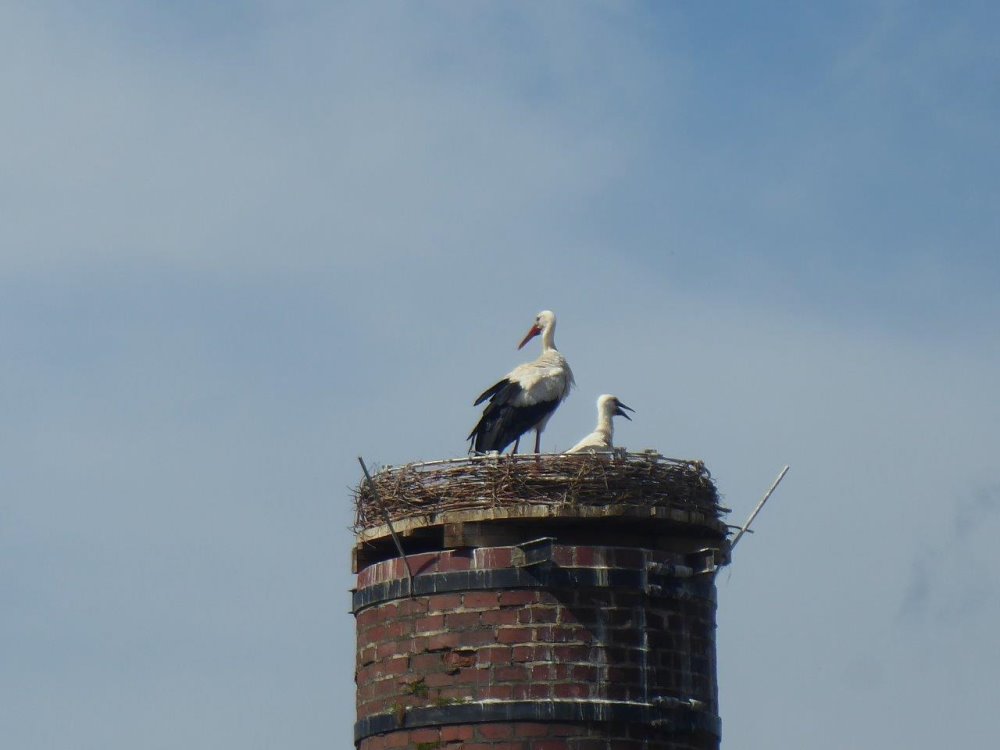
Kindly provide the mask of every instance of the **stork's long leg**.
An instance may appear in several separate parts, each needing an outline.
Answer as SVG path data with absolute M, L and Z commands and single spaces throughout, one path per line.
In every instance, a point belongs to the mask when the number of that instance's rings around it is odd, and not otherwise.
M 518 437 L 515 441 L 514 447 L 513 448 L 511 452 L 511 456 L 517 453 L 519 444 L 520 437 Z
M 535 453 L 538 454 L 540 453 L 540 439 L 541 431 L 536 429 L 535 448 Z

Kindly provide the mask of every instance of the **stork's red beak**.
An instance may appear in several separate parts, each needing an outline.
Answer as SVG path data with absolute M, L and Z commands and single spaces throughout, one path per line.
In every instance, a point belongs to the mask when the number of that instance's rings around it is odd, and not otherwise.
M 530 340 L 537 335 L 541 333 L 541 329 L 538 325 L 533 325 L 524 338 L 520 343 L 517 348 L 520 349 Z

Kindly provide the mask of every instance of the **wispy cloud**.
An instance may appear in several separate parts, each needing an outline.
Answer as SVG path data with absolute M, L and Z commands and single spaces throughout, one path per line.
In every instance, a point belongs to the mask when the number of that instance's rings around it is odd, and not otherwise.
M 951 507 L 951 523 L 936 539 L 917 551 L 910 562 L 908 579 L 896 616 L 900 623 L 913 625 L 926 624 L 929 619 L 941 624 L 958 623 L 981 616 L 985 613 L 994 614 L 995 604 L 1000 597 L 1000 562 L 989 551 L 1000 530 L 1000 484 L 982 488 L 956 500 Z

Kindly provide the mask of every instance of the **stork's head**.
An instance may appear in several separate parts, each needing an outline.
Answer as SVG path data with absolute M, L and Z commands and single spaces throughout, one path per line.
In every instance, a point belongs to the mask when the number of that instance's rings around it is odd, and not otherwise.
M 626 410 L 634 413 L 634 410 L 623 403 L 615 396 L 610 394 L 604 394 L 599 397 L 597 403 L 598 408 L 601 413 L 605 413 L 611 416 L 622 416 L 631 421 L 631 417 L 626 412 Z
M 533 324 L 524 338 L 517 347 L 520 349 L 529 341 L 536 336 L 548 330 L 554 329 L 556 320 L 555 315 L 552 311 L 544 310 L 537 315 Z

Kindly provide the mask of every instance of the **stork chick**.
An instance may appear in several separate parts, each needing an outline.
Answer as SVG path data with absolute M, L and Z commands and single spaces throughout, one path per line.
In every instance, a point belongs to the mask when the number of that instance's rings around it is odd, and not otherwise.
M 603 452 L 613 449 L 613 416 L 622 416 L 631 421 L 625 410 L 635 412 L 612 394 L 605 394 L 598 397 L 597 402 L 597 408 L 598 418 L 595 430 L 569 449 L 566 453 L 580 453 Z

